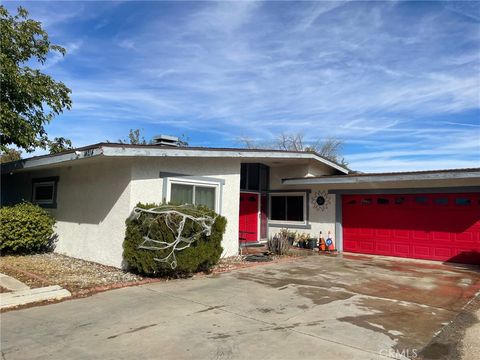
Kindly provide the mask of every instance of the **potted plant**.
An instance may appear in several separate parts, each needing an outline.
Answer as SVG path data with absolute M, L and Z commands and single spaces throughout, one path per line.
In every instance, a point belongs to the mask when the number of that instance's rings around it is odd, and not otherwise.
M 317 247 L 317 239 L 313 238 L 309 238 L 307 242 L 308 246 L 307 245 L 308 249 L 315 250 Z
M 305 233 L 298 233 L 297 236 L 296 240 L 298 245 L 298 247 L 303 248 L 307 248 L 307 242 L 309 238 L 309 234 Z

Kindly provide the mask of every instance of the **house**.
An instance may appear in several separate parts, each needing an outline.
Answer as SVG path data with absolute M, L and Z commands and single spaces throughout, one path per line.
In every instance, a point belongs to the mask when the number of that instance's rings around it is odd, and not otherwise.
M 150 203 L 170 202 L 204 204 L 227 218 L 228 222 L 223 241 L 224 256 L 236 255 L 241 244 L 262 242 L 283 228 L 309 233 L 313 236 L 332 234 L 338 250 L 351 252 L 480 264 L 480 169 L 467 169 L 375 174 L 350 174 L 347 169 L 314 153 L 270 150 L 204 148 L 172 146 L 167 142 L 154 145 L 136 145 L 101 143 L 53 155 L 40 156 L 2 165 L 2 205 L 28 200 L 49 209 L 57 220 L 56 231 L 59 236 L 56 252 L 117 267 L 122 267 L 122 245 L 127 217 L 138 202 Z

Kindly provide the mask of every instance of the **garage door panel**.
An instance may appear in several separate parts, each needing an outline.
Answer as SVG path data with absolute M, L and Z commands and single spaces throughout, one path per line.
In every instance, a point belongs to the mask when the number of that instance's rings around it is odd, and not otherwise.
M 344 250 L 374 254 L 471 263 L 480 263 L 480 193 L 464 193 L 462 194 L 415 194 L 407 195 L 403 194 L 343 196 L 343 208 Z
M 365 241 L 365 240 L 360 243 L 360 244 L 361 245 L 356 248 L 360 251 L 366 251 L 370 253 L 376 253 L 374 252 L 375 248 L 375 244 L 374 241 Z
M 434 231 L 430 234 L 432 234 L 432 240 L 435 241 L 450 241 L 451 239 L 451 234 L 447 232 L 442 232 Z
M 387 239 L 391 237 L 391 231 L 393 230 L 387 229 L 377 229 L 375 235 L 379 238 L 385 238 Z
M 452 250 L 451 248 L 441 247 L 437 247 L 433 248 L 434 252 L 434 256 L 438 258 L 444 259 L 445 258 L 450 258 L 452 254 Z
M 430 252 L 431 248 L 432 247 L 424 246 L 419 246 L 413 245 L 412 248 L 412 257 L 417 258 L 423 258 L 427 259 L 430 258 L 431 254 Z
M 375 243 L 375 248 L 376 252 L 384 254 L 386 253 L 390 253 L 392 251 L 391 248 L 392 244 L 387 242 L 377 241 Z
M 403 244 L 396 243 L 393 247 L 393 253 L 398 254 L 398 256 L 407 257 L 409 256 L 410 252 L 410 246 L 407 244 Z
M 410 240 L 410 235 L 411 237 L 410 231 L 406 230 L 399 229 L 395 229 L 394 231 L 393 229 L 393 234 L 392 234 L 394 238 L 399 239 L 404 239 L 408 241 Z

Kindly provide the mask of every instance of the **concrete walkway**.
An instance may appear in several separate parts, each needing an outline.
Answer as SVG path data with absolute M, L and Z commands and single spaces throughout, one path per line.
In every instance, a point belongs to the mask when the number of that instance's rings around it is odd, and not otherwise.
M 31 303 L 49 300 L 57 300 L 72 296 L 68 290 L 64 289 L 57 285 L 39 288 L 31 289 L 25 284 L 14 278 L 0 273 L 0 286 L 10 291 L 5 293 L 0 293 L 0 309 L 9 309 L 21 305 L 25 305 Z
M 12 291 L 28 290 L 29 286 L 12 277 L 2 273 L 0 273 L 0 287 L 6 288 L 7 290 Z
M 377 258 L 344 256 L 335 258 L 312 256 L 295 262 L 274 264 L 206 277 L 157 283 L 99 293 L 93 296 L 40 307 L 2 313 L 2 329 L 1 347 L 4 359 L 176 359 L 329 359 L 402 359 L 415 356 L 443 326 L 449 323 L 480 288 L 480 272 L 475 269 L 428 263 Z M 447 343 L 445 350 L 447 356 L 449 351 Z

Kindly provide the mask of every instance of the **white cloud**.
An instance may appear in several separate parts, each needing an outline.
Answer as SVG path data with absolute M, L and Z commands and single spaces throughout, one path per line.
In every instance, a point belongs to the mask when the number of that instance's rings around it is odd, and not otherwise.
M 465 115 L 479 110 L 480 69 L 478 23 L 463 15 L 444 10 L 416 11 L 405 10 L 410 4 L 399 3 L 321 2 L 312 3 L 266 2 L 208 2 L 191 4 L 175 3 L 172 15 L 162 3 L 148 3 L 158 11 L 158 16 L 141 14 L 141 5 L 134 11 L 129 7 L 128 24 L 140 24 L 126 30 L 122 21 L 109 16 L 108 7 L 102 10 L 103 18 L 95 17 L 91 27 L 113 28 L 118 20 L 117 32 L 108 37 L 95 38 L 87 34 L 67 56 L 68 60 L 50 65 L 49 71 L 60 76 L 73 90 L 74 107 L 68 118 L 94 119 L 102 134 L 117 124 L 120 132 L 132 127 L 161 126 L 180 133 L 186 130 L 204 139 L 210 137 L 215 145 L 221 140 L 227 145 L 242 134 L 269 141 L 280 131 L 304 132 L 309 140 L 334 136 L 344 139 L 354 152 L 345 154 L 353 167 L 360 169 L 398 166 L 408 168 L 409 158 L 415 168 L 442 161 L 477 164 L 474 154 L 479 148 L 463 139 L 480 139 L 477 123 Z M 49 25 L 58 33 L 68 34 L 64 43 L 73 45 L 70 23 L 80 16 L 84 22 L 92 8 L 82 3 L 70 18 L 65 17 L 70 4 L 53 15 Z M 446 139 L 461 142 L 465 148 L 444 146 Z M 354 153 L 366 150 L 364 157 Z M 425 157 L 420 162 L 415 155 Z

